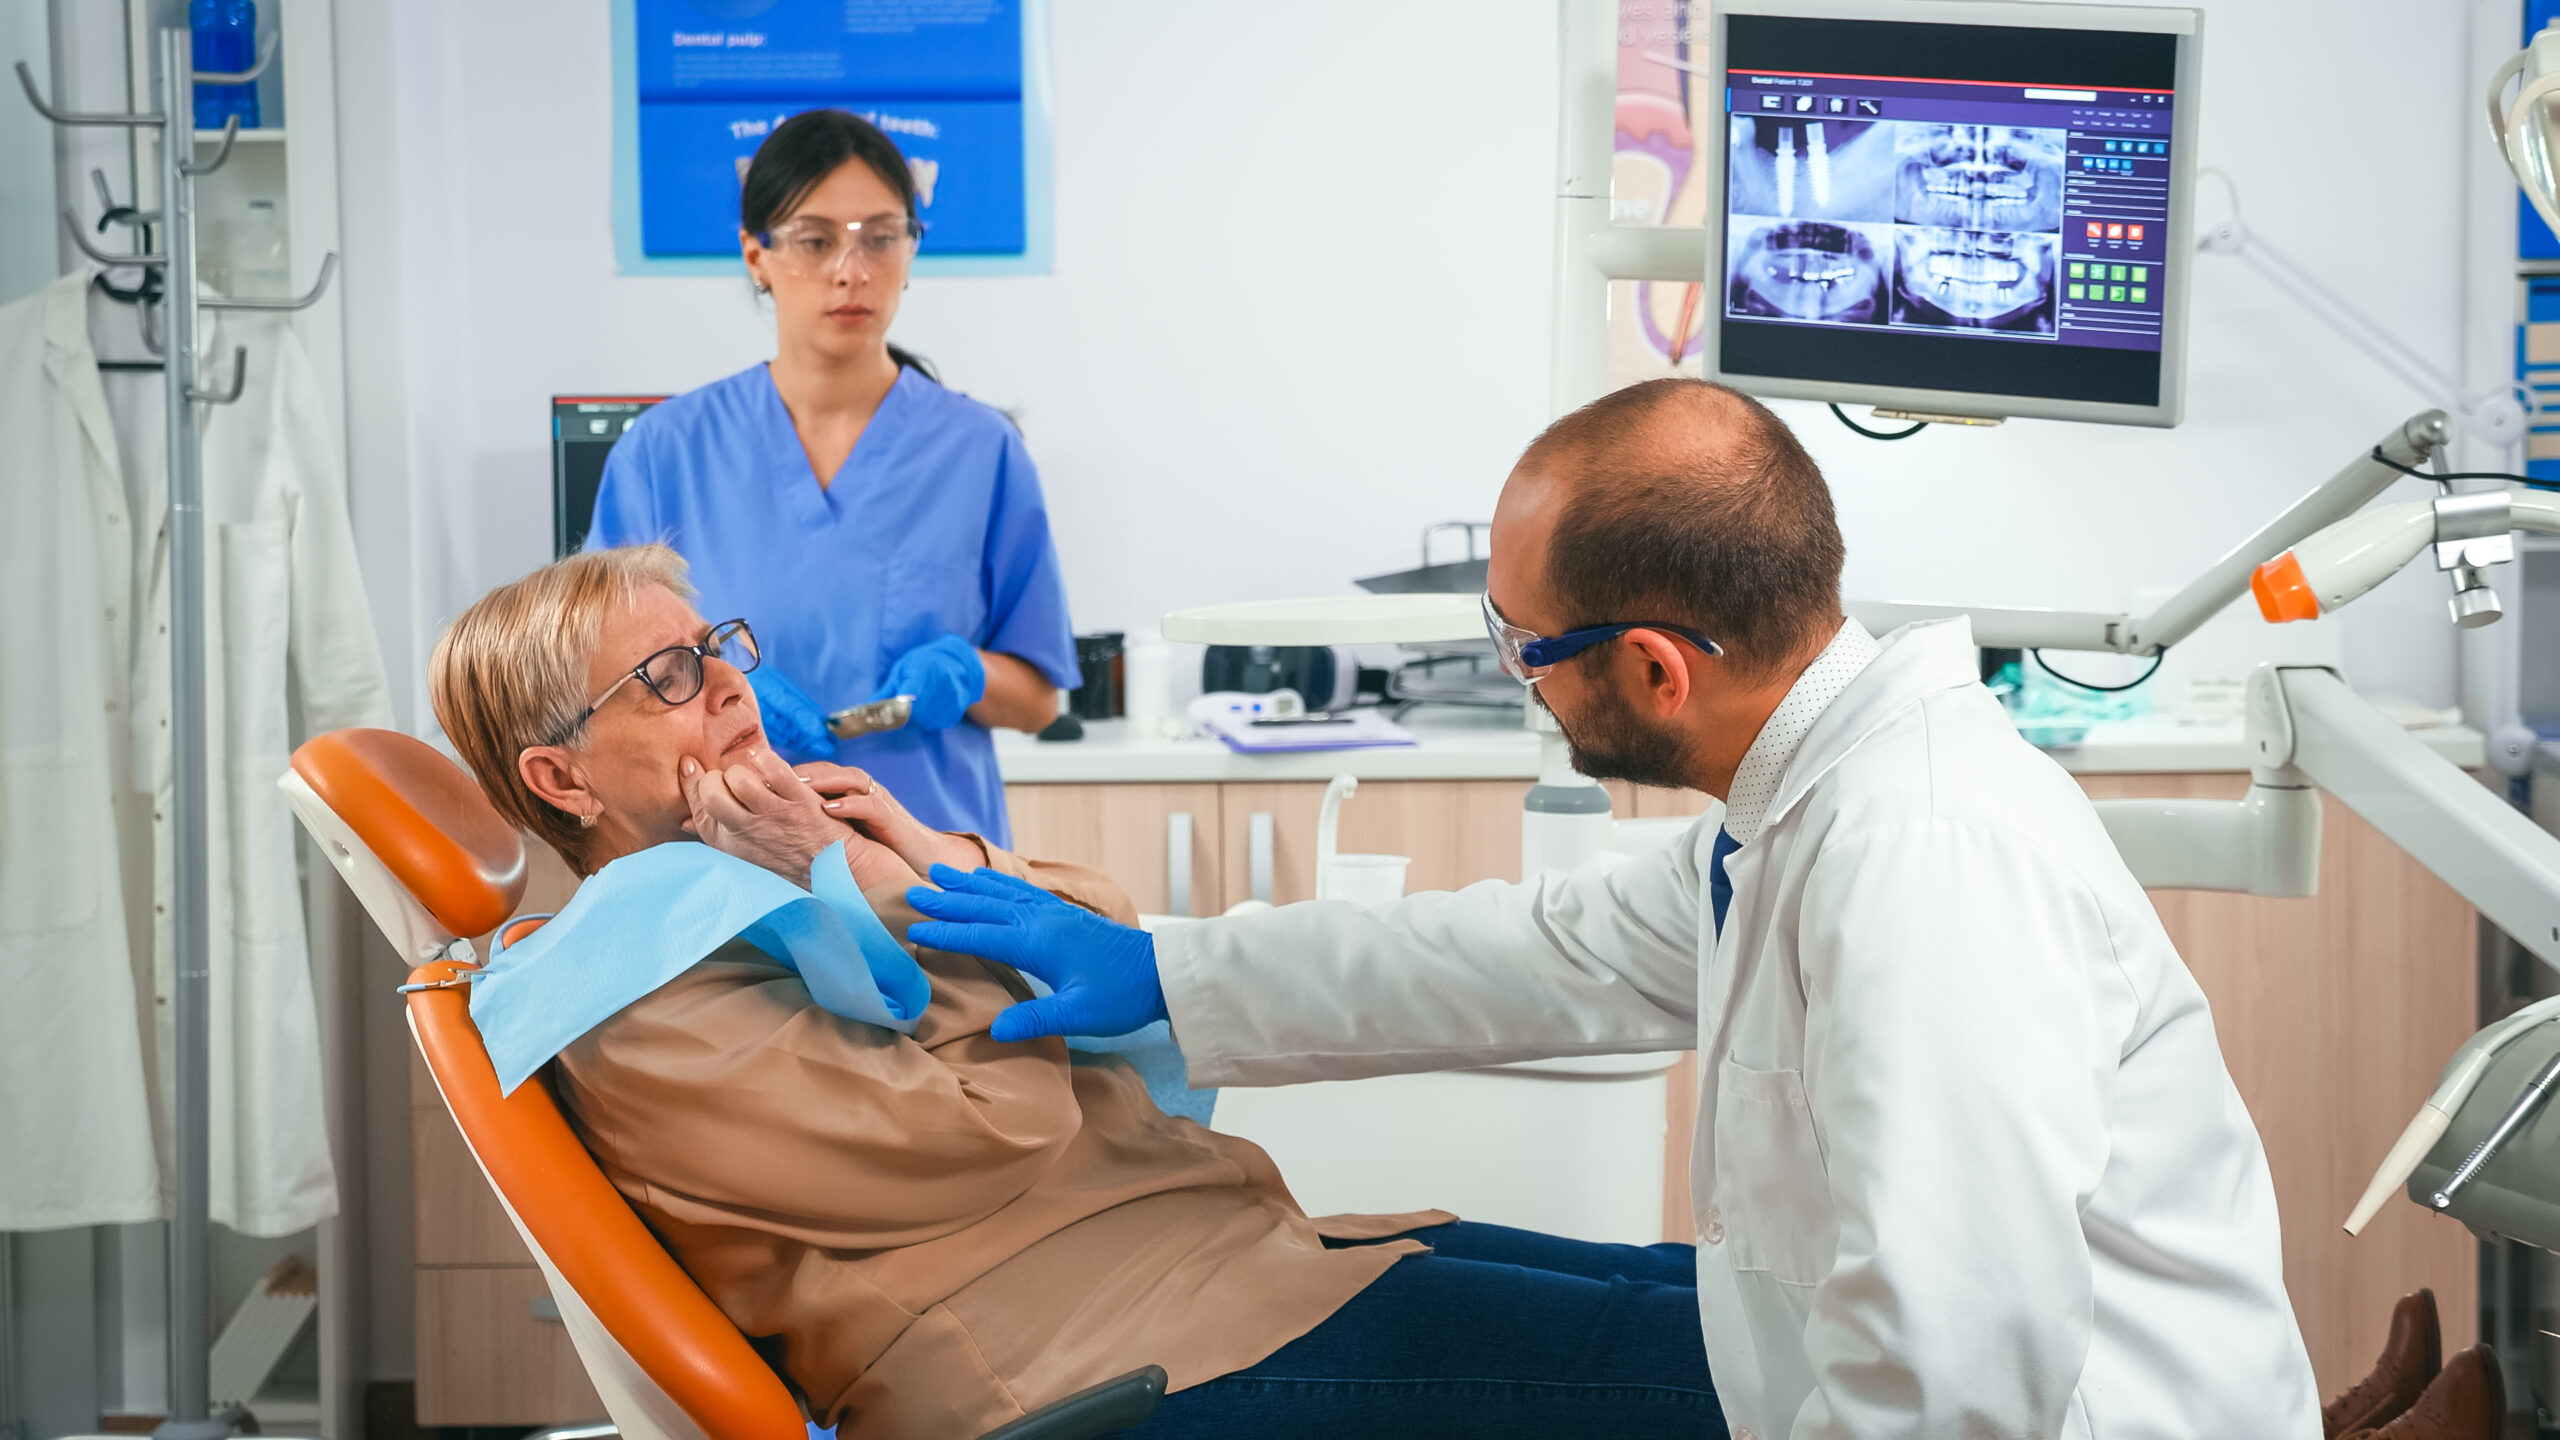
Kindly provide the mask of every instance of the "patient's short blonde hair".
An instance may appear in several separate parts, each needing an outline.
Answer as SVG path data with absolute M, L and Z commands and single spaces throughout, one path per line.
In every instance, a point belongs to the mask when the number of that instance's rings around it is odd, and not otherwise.
M 575 554 L 489 592 L 462 614 L 439 639 L 430 662 L 431 701 L 440 725 L 503 818 L 548 843 L 583 874 L 587 832 L 576 817 L 541 800 L 522 779 L 516 761 L 525 750 L 548 744 L 583 744 L 584 729 L 565 735 L 588 704 L 588 672 L 607 617 L 649 586 L 663 587 L 690 601 L 694 595 L 684 558 L 662 543 Z

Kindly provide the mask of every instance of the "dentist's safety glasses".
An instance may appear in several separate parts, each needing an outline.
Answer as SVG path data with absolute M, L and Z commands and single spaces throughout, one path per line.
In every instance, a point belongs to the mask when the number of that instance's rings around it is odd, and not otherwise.
M 1502 669 L 1524 684 L 1535 684 L 1557 665 L 1583 651 L 1637 629 L 1655 630 L 1691 644 L 1707 655 L 1721 655 L 1721 647 L 1710 638 L 1686 626 L 1659 622 L 1615 622 L 1572 630 L 1556 637 L 1541 637 L 1504 619 L 1486 592 L 1480 597 L 1489 635 Z
M 1535 633 L 1512 624 L 1504 619 L 1486 591 L 1480 598 L 1485 622 L 1499 664 L 1503 671 L 1524 684 L 1532 684 L 1546 672 L 1542 669 L 1535 675 L 1528 673 L 1521 654 L 1526 646 L 1539 638 Z

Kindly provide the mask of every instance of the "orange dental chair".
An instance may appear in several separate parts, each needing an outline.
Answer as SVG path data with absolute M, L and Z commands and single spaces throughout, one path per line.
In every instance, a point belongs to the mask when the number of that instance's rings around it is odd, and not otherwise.
M 341 876 L 413 968 L 405 993 L 410 1026 L 440 1094 L 507 1215 L 537 1260 L 575 1348 L 620 1435 L 634 1440 L 807 1440 L 818 1435 L 784 1383 L 658 1242 L 586 1152 L 543 1082 L 503 1095 L 468 1010 L 468 975 L 478 962 L 470 938 L 506 928 L 509 941 L 533 931 L 538 918 L 507 924 L 526 887 L 524 844 L 459 766 L 417 739 L 385 730 L 349 729 L 318 736 L 297 750 L 280 787 Z M 1085 1440 L 1145 1419 L 1165 1391 L 1166 1372 L 1149 1367 L 1063 1399 L 988 1433 L 982 1440 Z M 612 1433 L 600 1427 L 578 1427 L 582 1437 Z

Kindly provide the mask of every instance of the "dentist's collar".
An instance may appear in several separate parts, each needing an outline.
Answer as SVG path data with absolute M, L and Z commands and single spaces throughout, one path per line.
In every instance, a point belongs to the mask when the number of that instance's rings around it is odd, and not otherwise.
M 1827 648 L 1806 668 L 1765 724 L 1739 766 L 1728 799 L 1723 829 L 1739 843 L 1747 845 L 1756 838 L 1791 760 L 1814 723 L 1882 651 L 1876 640 L 1853 618 L 1845 619 Z

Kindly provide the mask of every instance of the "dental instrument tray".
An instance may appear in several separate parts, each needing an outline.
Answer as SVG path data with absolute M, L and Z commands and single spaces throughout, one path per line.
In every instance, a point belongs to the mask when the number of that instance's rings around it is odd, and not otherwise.
M 901 729 L 910 718 L 915 697 L 911 695 L 896 695 L 830 713 L 825 722 L 829 733 L 839 739 L 850 739 Z

